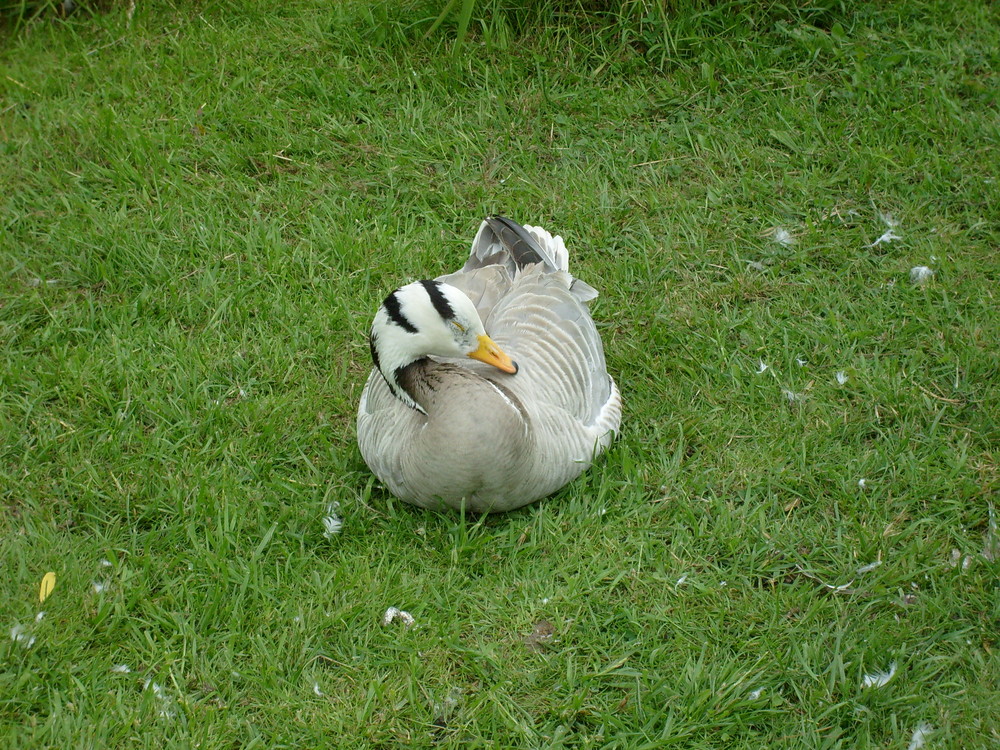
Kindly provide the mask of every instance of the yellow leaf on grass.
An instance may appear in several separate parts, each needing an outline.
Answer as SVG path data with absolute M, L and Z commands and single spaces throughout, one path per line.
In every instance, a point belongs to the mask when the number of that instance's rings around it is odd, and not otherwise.
M 39 599 L 40 603 L 44 603 L 55 587 L 56 580 L 56 576 L 54 572 L 47 572 L 42 579 L 39 592 Z

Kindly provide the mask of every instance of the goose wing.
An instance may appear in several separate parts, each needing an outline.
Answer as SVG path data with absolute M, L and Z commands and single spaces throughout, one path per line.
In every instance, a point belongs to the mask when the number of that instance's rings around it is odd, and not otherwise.
M 547 273 L 538 267 L 520 275 L 507 294 L 497 303 L 484 323 L 496 342 L 519 363 L 518 375 L 504 379 L 504 384 L 528 404 L 546 404 L 564 411 L 584 427 L 598 426 L 598 422 L 608 422 L 609 429 L 617 429 L 617 422 L 604 412 L 618 397 L 613 381 L 607 373 L 602 341 L 585 303 L 581 302 L 571 289 L 572 280 L 566 272 Z
M 613 381 L 607 373 L 602 342 L 586 303 L 599 296 L 595 289 L 568 274 L 568 252 L 562 239 L 539 227 L 523 226 L 503 217 L 491 217 L 483 221 L 473 241 L 469 259 L 460 271 L 438 278 L 461 289 L 472 299 L 491 337 L 519 363 L 519 375 L 503 382 L 528 403 L 545 403 L 563 410 L 586 427 L 606 422 L 609 429 L 618 429 L 617 416 L 606 412 L 621 408 Z M 496 375 L 482 369 L 485 376 Z

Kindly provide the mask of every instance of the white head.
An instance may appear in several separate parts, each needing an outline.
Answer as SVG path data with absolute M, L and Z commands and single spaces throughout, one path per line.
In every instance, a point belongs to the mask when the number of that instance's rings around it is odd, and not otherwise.
M 370 340 L 373 361 L 393 393 L 405 403 L 419 411 L 424 411 L 400 384 L 398 375 L 407 366 L 430 355 L 444 357 L 467 356 L 490 364 L 505 372 L 517 373 L 517 365 L 487 336 L 481 319 L 472 301 L 459 289 L 439 281 L 423 280 L 399 288 L 387 297 L 377 312 L 371 329 Z

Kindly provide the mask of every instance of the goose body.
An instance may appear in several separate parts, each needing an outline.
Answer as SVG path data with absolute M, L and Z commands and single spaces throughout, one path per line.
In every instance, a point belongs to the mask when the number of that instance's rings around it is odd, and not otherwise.
M 622 399 L 606 368 L 602 343 L 586 304 L 598 293 L 568 273 L 568 254 L 561 238 L 498 216 L 482 222 L 466 265 L 456 273 L 407 285 L 389 295 L 377 313 L 370 333 L 374 366 L 362 394 L 357 419 L 358 444 L 365 462 L 392 493 L 403 500 L 424 507 L 464 507 L 475 512 L 504 512 L 545 497 L 572 481 L 610 444 L 620 424 Z

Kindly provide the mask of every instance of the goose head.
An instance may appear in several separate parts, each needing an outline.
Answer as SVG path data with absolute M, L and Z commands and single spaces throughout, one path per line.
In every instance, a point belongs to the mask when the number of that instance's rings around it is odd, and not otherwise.
M 468 357 L 484 362 L 510 374 L 517 373 L 517 364 L 490 339 L 472 301 L 456 287 L 433 280 L 423 280 L 398 288 L 387 297 L 377 312 L 371 328 L 370 341 L 373 362 L 394 395 L 409 406 L 421 412 L 427 413 L 400 383 L 400 376 L 406 367 L 429 356 L 448 357 Z

